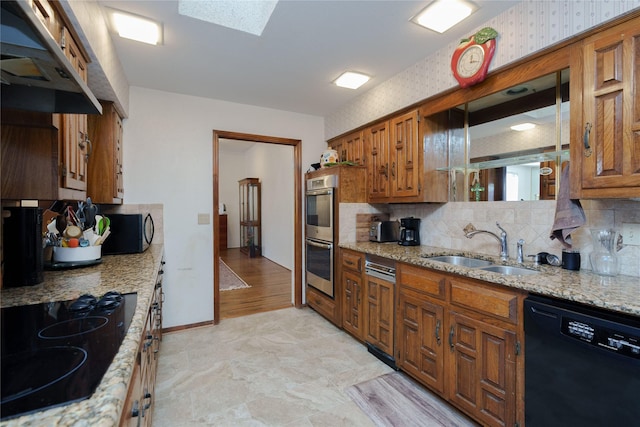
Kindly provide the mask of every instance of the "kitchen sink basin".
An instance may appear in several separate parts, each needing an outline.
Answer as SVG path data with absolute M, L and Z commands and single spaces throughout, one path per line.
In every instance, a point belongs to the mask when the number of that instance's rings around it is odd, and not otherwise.
M 527 275 L 538 274 L 538 271 L 529 269 L 511 266 L 496 265 L 492 265 L 487 267 L 479 268 L 481 270 L 499 273 L 505 275 Z
M 463 266 L 471 268 L 490 266 L 494 263 L 490 261 L 462 256 L 435 256 L 433 257 L 424 257 L 432 261 L 442 262 L 454 265 Z

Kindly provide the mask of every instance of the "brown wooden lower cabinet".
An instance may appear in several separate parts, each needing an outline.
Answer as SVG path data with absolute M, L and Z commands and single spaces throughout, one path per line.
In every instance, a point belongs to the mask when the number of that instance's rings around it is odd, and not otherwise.
M 394 353 L 394 297 L 395 287 L 393 283 L 369 275 L 365 275 L 366 288 L 365 315 L 365 341 L 375 346 L 387 354 L 392 356 Z
M 348 332 L 360 340 L 363 340 L 363 324 L 364 320 L 363 311 L 363 285 L 362 274 L 347 270 L 343 270 L 341 275 L 342 279 L 343 295 L 343 318 L 342 327 Z
M 306 291 L 306 297 L 307 305 L 338 327 L 342 327 L 342 319 L 340 309 L 340 305 L 337 304 L 336 300 L 331 298 L 323 293 L 310 286 L 307 286 Z
M 342 248 L 339 259 L 342 294 L 343 317 L 342 328 L 359 340 L 373 345 L 388 355 L 393 356 L 394 352 L 395 322 L 395 285 L 385 280 L 367 275 L 364 268 L 365 260 L 364 254 Z
M 524 367 L 522 305 L 526 293 L 493 285 L 480 281 L 400 263 L 397 269 L 397 280 L 399 299 L 397 314 L 397 335 L 396 364 L 404 371 L 483 425 L 494 426 L 505 426 L 524 425 Z
M 163 269 L 159 270 L 151 304 L 147 314 L 141 337 L 141 341 L 136 355 L 135 364 L 120 422 L 120 427 L 137 426 L 151 427 L 152 423 L 152 415 L 155 402 L 155 388 L 160 342 L 162 338 L 162 305 L 163 301 L 162 280 Z

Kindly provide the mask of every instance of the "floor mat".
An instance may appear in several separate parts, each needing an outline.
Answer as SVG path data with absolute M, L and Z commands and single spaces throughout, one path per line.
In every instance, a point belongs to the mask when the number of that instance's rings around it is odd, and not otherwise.
M 220 291 L 225 291 L 238 289 L 251 287 L 245 282 L 223 262 L 222 259 L 219 259 L 219 287 Z
M 345 391 L 351 398 L 373 422 L 377 426 L 381 427 L 394 426 L 444 426 L 448 427 L 473 426 L 477 425 L 434 394 L 428 391 L 400 372 L 394 372 L 348 387 Z

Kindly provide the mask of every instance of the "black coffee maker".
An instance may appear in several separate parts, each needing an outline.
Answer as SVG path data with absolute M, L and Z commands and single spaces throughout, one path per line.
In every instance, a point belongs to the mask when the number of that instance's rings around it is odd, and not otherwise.
M 420 245 L 419 229 L 420 227 L 420 218 L 407 217 L 409 218 L 400 218 L 400 238 L 398 244 L 405 246 L 415 246 Z

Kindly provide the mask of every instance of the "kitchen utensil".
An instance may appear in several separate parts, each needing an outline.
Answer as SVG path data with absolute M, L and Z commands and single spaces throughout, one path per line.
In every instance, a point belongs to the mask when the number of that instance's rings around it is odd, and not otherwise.
M 98 212 L 98 206 L 93 204 L 89 196 L 86 201 L 84 214 L 85 218 L 85 228 L 92 228 L 95 224 L 95 218 Z
M 95 217 L 95 221 L 94 230 L 97 235 L 103 235 L 106 229 L 110 224 L 110 223 L 109 219 L 105 216 L 97 215 Z
M 58 215 L 56 218 L 56 228 L 60 236 L 64 235 L 65 230 L 67 227 L 67 221 L 64 215 Z
M 78 208 L 75 214 L 77 218 L 79 223 L 77 224 L 83 231 L 85 228 L 85 206 L 84 202 L 80 201 L 78 203 Z
M 68 222 L 69 222 L 73 225 L 79 226 L 80 222 L 75 212 L 71 206 L 68 206 L 67 211 Z
M 82 231 L 80 227 L 72 225 L 67 227 L 64 233 L 64 237 L 69 238 L 78 238 L 82 235 Z

